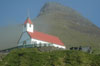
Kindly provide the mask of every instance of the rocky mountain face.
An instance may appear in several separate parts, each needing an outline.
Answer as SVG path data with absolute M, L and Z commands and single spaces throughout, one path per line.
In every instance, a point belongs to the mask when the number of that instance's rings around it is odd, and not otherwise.
M 41 10 L 40 13 L 38 17 L 39 17 L 43 16 L 41 17 L 45 16 L 43 17 L 47 16 L 45 17 L 49 16 L 48 17 L 53 19 L 51 21 L 55 20 L 56 23 L 56 21 L 59 22 L 66 22 L 67 25 L 64 25 L 72 29 L 77 30 L 81 32 L 83 32 L 93 34 L 100 34 L 100 28 L 99 28 L 95 25 L 90 22 L 90 21 L 79 14 L 79 13 L 72 9 L 68 7 L 66 7 L 57 3 L 55 3 L 49 2 L 51 3 L 46 3 Z
M 58 37 L 59 37 L 66 46 L 68 48 L 72 47 L 73 46 L 91 46 L 94 50 L 99 51 L 100 45 L 100 28 L 99 28 L 87 19 L 71 8 L 64 6 L 58 3 L 50 2 L 48 3 L 46 3 L 41 9 L 39 14 L 36 19 L 34 19 L 32 20 L 34 25 L 35 29 L 36 30 L 46 33 L 57 36 Z M 22 25 L 18 25 L 15 27 L 16 26 L 12 26 L 9 28 L 2 29 L 4 30 L 8 30 L 3 32 L 8 35 L 10 36 L 4 36 L 5 35 L 1 32 L 0 31 L 0 36 L 1 36 L 3 37 L 0 37 L 1 40 L 0 41 L 0 48 L 2 48 L 2 44 L 4 48 L 5 48 L 4 46 L 7 45 L 10 47 L 12 46 L 16 46 L 17 44 L 16 42 L 20 37 L 22 30 Z M 5 42 L 3 43 L 1 43 L 3 41 Z M 4 40 L 7 40 L 7 42 L 5 41 Z M 12 43 L 9 42 L 12 41 Z M 10 29 L 11 28 L 12 28 L 12 30 Z M 11 37 L 12 36 L 14 37 Z

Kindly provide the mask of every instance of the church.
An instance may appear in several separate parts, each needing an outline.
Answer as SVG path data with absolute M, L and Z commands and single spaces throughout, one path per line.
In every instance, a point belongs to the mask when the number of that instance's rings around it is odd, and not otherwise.
M 59 38 L 55 36 L 50 35 L 40 32 L 34 30 L 34 25 L 30 19 L 29 16 L 24 23 L 23 27 L 23 31 L 18 42 L 18 47 L 24 46 L 25 47 L 49 47 L 49 46 L 63 49 L 67 49 L 66 48 Z

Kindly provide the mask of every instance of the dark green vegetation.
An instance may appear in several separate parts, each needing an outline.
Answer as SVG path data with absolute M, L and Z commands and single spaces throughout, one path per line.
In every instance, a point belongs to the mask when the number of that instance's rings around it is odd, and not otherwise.
M 78 51 L 74 51 L 62 50 L 57 51 L 56 49 L 56 51 L 46 52 L 41 52 L 39 51 L 35 48 L 23 48 L 21 49 L 16 49 L 12 51 L 5 57 L 4 58 L 2 62 L 0 62 L 0 66 L 100 66 L 100 55 L 94 55 Z
M 34 26 L 35 30 L 37 30 L 41 32 L 47 33 L 59 37 L 66 46 L 68 48 L 72 47 L 73 46 L 91 46 L 94 51 L 95 49 L 95 53 L 100 53 L 100 28 L 99 28 L 88 20 L 88 19 L 85 18 L 74 10 L 68 7 L 66 7 L 57 3 L 46 3 L 41 10 L 39 14 L 33 21 Z M 17 25 L 15 26 L 16 25 L 8 27 L 2 28 L 0 30 L 0 49 L 2 49 L 10 47 L 17 46 L 17 42 L 20 37 L 20 36 L 22 32 L 22 25 Z M 23 22 L 21 24 L 25 23 L 24 22 L 24 19 Z

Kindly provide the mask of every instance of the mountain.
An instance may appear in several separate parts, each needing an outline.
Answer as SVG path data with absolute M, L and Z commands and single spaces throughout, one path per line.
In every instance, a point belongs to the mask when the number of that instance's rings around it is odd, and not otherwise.
M 80 14 L 71 8 L 64 6 L 58 3 L 50 2 L 48 3 L 46 3 L 40 11 L 40 12 L 37 18 L 34 20 L 33 21 L 36 26 L 35 27 L 36 30 L 50 34 L 57 36 L 63 41 L 67 48 L 74 46 L 91 46 L 94 50 L 98 50 L 99 52 L 100 48 L 99 50 L 100 44 L 100 28 L 99 28 L 91 22 L 86 18 L 84 17 Z
M 35 30 L 53 35 L 58 36 L 66 46 L 68 48 L 72 47 L 73 46 L 90 46 L 94 49 L 92 50 L 96 50 L 97 54 L 99 52 L 100 54 L 100 28 L 99 28 L 91 22 L 86 18 L 84 17 L 79 13 L 73 9 L 69 7 L 62 5 L 58 3 L 53 2 L 49 2 L 47 3 L 41 8 L 40 12 L 36 18 L 32 20 L 34 25 L 35 25 Z M 0 49 L 3 49 L 8 47 L 17 46 L 17 42 L 20 37 L 22 30 L 22 25 L 15 25 L 17 26 L 13 26 L 2 28 L 0 28 L 3 31 L 0 31 Z

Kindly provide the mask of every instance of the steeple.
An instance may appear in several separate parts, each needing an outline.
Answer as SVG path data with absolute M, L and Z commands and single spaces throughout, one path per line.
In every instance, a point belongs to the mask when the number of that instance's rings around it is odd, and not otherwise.
M 34 30 L 34 24 L 33 26 L 32 22 L 28 16 L 25 22 L 24 21 L 23 32 L 27 31 L 28 32 L 33 32 Z
M 32 23 L 29 17 L 27 17 L 26 21 L 23 23 L 26 24 L 27 23 L 32 24 Z

